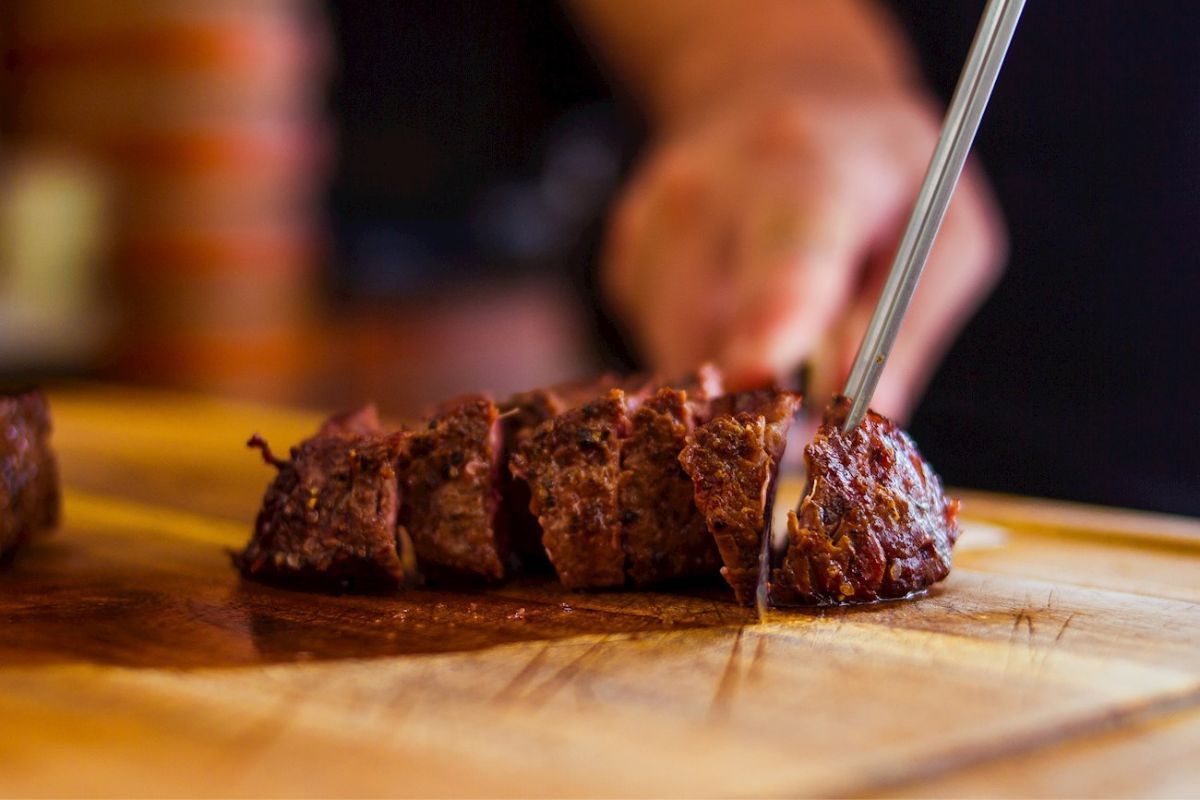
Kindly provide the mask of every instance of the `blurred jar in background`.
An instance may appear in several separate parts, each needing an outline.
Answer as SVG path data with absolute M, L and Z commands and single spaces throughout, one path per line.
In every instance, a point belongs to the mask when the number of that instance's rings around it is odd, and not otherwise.
M 86 0 L 21 0 L 7 8 L 10 124 L 19 151 L 53 152 L 105 178 L 101 193 L 111 200 L 104 281 L 112 290 L 116 313 L 106 369 L 119 377 L 269 397 L 293 396 L 315 363 L 317 264 L 323 242 L 320 203 L 328 160 L 327 129 L 322 112 L 329 60 L 327 32 L 316 4 L 302 0 L 129 0 L 117 3 Z
M 32 150 L 0 158 L 0 373 L 30 374 L 70 372 L 95 360 L 107 342 L 111 321 L 106 296 L 98 282 L 108 230 L 103 176 L 90 169 L 86 162 Z

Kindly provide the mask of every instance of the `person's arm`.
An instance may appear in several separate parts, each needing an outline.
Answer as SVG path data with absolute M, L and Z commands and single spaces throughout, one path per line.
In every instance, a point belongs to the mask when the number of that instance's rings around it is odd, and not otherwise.
M 576 0 L 576 14 L 615 70 L 645 107 L 656 134 L 613 217 L 604 265 L 606 293 L 637 339 L 651 367 L 671 375 L 713 357 L 743 384 L 790 372 L 806 359 L 815 368 L 816 394 L 832 393 L 848 369 L 934 145 L 941 113 L 919 84 L 908 47 L 885 13 L 866 0 L 664 0 L 646 4 Z M 997 277 L 1005 252 L 1003 226 L 981 173 L 972 165 L 964 174 L 873 405 L 903 417 L 941 353 Z

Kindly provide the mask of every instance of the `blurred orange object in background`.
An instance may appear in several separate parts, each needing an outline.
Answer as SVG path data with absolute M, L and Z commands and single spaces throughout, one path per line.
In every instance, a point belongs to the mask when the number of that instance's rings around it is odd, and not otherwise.
M 329 155 L 329 129 L 321 111 L 331 51 L 320 9 L 305 0 L 258 2 L 156 0 L 98 3 L 87 0 L 22 0 L 7 8 L 10 126 L 20 149 L 53 154 L 96 171 L 111 214 L 104 270 L 117 308 L 106 361 L 116 376 L 262 395 L 288 396 L 311 368 L 317 319 L 317 267 L 323 247 L 321 197 Z

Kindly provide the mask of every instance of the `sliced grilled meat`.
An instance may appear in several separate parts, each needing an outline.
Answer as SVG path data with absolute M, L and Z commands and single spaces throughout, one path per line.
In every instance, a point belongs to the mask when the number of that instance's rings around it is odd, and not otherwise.
M 686 392 L 664 388 L 642 403 L 632 415 L 630 435 L 621 443 L 621 467 L 619 483 L 618 506 L 628 575 L 636 585 L 643 586 L 677 578 L 715 574 L 721 563 L 715 543 L 695 503 L 692 480 L 681 468 L 679 457 L 694 426 L 693 411 Z
M 570 589 L 599 588 L 623 585 L 625 577 L 618 504 L 621 441 L 628 433 L 630 424 L 624 391 L 612 388 L 605 396 L 543 422 L 509 459 L 513 474 L 528 483 L 531 493 L 530 508 L 541 526 L 543 545 L 563 585 Z
M 771 599 L 778 603 L 814 603 L 867 602 L 880 599 L 899 598 L 924 589 L 946 577 L 951 567 L 952 549 L 959 534 L 957 519 L 959 502 L 945 497 L 940 477 L 925 463 L 911 439 L 890 420 L 873 412 L 848 435 L 839 431 L 850 404 L 841 398 L 827 410 L 824 423 L 805 451 L 810 486 L 797 512 L 790 513 L 788 524 L 788 547 L 782 566 L 773 573 Z
M 0 395 L 0 558 L 6 557 L 36 534 L 58 525 L 60 497 L 57 463 L 49 440 L 51 427 L 48 404 L 44 395 L 38 390 L 24 390 Z
M 486 396 L 464 397 L 444 405 L 428 424 L 427 429 L 412 436 L 403 470 L 405 492 L 401 523 L 403 530 L 411 539 L 422 571 L 427 577 L 473 577 L 496 581 L 503 577 L 509 553 L 508 537 L 501 509 L 500 475 L 504 459 L 503 433 L 497 406 Z
M 368 425 L 345 425 L 335 419 L 323 426 L 322 431 L 291 450 L 289 460 L 276 459 L 263 439 L 255 435 L 248 444 L 261 450 L 265 460 L 279 471 L 266 491 L 251 539 L 245 550 L 232 558 L 245 577 L 272 582 L 351 591 L 366 591 L 396 587 L 416 575 L 412 555 L 397 549 L 396 526 L 400 501 L 397 474 L 398 463 L 406 448 L 408 435 L 402 432 L 390 434 L 348 432 L 365 429 Z
M 775 478 L 786 444 L 787 430 L 800 405 L 800 395 L 783 391 L 761 391 L 728 396 L 716 402 L 713 409 L 718 415 L 694 431 L 678 459 L 693 481 L 696 505 L 704 516 L 724 564 L 720 572 L 733 589 L 738 603 L 754 603 L 759 569 L 759 559 L 765 537 L 770 537 Z

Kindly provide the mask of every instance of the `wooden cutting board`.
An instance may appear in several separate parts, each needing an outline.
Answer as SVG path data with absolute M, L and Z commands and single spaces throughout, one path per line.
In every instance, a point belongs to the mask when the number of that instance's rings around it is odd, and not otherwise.
M 967 525 L 952 577 L 922 600 L 860 609 L 774 613 L 761 625 L 718 585 L 685 587 L 670 593 L 568 594 L 546 579 L 527 579 L 495 590 L 425 591 L 378 597 L 319 597 L 240 582 L 225 551 L 243 544 L 269 471 L 242 443 L 257 430 L 281 447 L 309 433 L 317 415 L 191 397 L 89 387 L 51 396 L 66 487 L 64 525 L 0 572 L 0 792 L 6 795 L 478 795 L 1200 795 L 1200 522 L 987 495 L 966 495 Z

